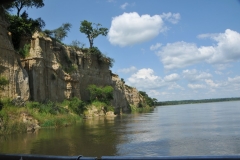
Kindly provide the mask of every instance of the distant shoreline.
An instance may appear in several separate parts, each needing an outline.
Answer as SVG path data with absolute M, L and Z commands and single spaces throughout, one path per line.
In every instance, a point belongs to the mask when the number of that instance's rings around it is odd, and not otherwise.
M 168 101 L 158 102 L 154 105 L 158 106 L 173 105 L 187 104 L 204 103 L 219 102 L 232 101 L 236 101 L 240 100 L 240 97 L 235 97 L 231 98 L 221 98 L 209 99 L 193 100 L 186 100 L 172 101 Z

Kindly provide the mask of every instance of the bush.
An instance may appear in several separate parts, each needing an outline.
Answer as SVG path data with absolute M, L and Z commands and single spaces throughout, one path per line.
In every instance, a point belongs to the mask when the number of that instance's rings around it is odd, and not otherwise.
M 69 107 L 70 109 L 77 114 L 80 114 L 78 115 L 82 114 L 85 109 L 85 103 L 76 97 L 75 97 L 71 99 L 70 98 Z
M 25 58 L 29 56 L 30 49 L 31 45 L 29 44 L 25 44 L 23 48 L 20 48 L 19 53 L 23 58 Z
M 89 55 L 95 55 L 97 58 L 99 63 L 106 62 L 104 63 L 109 63 L 109 66 L 110 68 L 113 67 L 113 63 L 115 62 L 113 58 L 108 57 L 104 54 L 96 47 L 93 47 L 89 49 L 84 48 L 86 49 L 81 48 L 83 49 L 80 49 L 85 53 Z
M 67 113 L 68 111 L 64 108 L 60 106 L 59 107 L 56 103 L 49 101 L 47 103 L 43 104 L 44 103 L 34 102 L 28 102 L 26 106 L 30 109 L 34 109 L 35 108 L 37 109 L 39 113 L 43 113 L 47 114 L 49 113 L 53 115 L 56 115 L 60 113 Z
M 5 87 L 9 82 L 5 77 L 1 76 L 0 77 L 0 90 L 3 90 L 4 89 L 4 85 Z
M 107 104 L 108 104 L 111 102 L 109 101 L 113 99 L 113 87 L 109 86 L 102 87 L 98 87 L 95 85 L 90 85 L 89 84 L 88 89 L 90 93 L 90 99 L 93 103 L 93 101 L 98 101 L 103 102 Z

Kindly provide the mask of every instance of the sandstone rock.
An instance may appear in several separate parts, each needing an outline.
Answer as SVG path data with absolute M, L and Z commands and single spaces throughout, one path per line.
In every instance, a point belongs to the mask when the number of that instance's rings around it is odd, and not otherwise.
M 0 97 L 4 97 L 15 98 L 20 95 L 25 101 L 29 99 L 29 81 L 27 72 L 24 70 L 22 66 L 19 58 L 15 52 L 12 44 L 8 34 L 7 27 L 8 25 L 5 20 L 3 14 L 3 10 L 1 6 L 0 7 L 0 75 L 6 77 L 7 80 L 8 78 L 9 84 L 4 87 L 4 91 L 0 91 Z
M 39 129 L 40 128 L 39 123 L 38 121 L 28 114 L 26 113 L 22 113 L 21 116 L 22 122 L 26 124 L 27 124 L 27 130 L 28 132 L 32 132 Z

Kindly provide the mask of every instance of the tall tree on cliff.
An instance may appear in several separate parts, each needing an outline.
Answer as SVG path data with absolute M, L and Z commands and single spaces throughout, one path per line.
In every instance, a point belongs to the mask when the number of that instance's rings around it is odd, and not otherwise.
M 89 21 L 85 20 L 81 22 L 80 28 L 80 32 L 86 34 L 90 44 L 90 48 L 94 47 L 93 46 L 93 40 L 100 35 L 106 36 L 108 32 L 108 29 L 107 28 L 103 28 L 101 27 L 102 25 L 98 23 L 99 24 L 96 24 L 91 22 L 87 22 Z M 95 28 L 93 26 L 94 24 Z
M 62 26 L 59 27 L 59 28 L 52 30 L 44 30 L 45 33 L 49 36 L 56 39 L 57 40 L 62 41 L 66 36 L 67 38 L 67 32 L 69 32 L 72 25 L 69 23 L 63 23 Z
M 44 6 L 43 0 L 15 0 L 14 2 L 7 4 L 4 6 L 6 9 L 10 9 L 14 8 L 17 9 L 17 16 L 20 17 L 20 13 L 23 8 L 26 7 L 26 8 L 33 7 L 40 8 Z

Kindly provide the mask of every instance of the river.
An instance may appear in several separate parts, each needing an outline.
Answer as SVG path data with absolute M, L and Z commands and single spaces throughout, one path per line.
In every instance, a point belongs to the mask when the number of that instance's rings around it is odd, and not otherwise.
M 80 124 L 69 127 L 57 129 L 42 129 L 35 133 L 14 134 L 0 137 L 0 153 L 36 154 L 53 155 L 79 155 L 95 157 L 118 155 L 116 156 L 171 156 L 194 155 L 233 155 L 240 154 L 240 101 L 234 101 L 230 102 L 207 103 L 197 104 L 193 104 L 169 106 L 162 106 L 156 107 L 154 111 L 148 113 L 130 114 L 120 116 L 113 118 L 103 118 L 91 120 L 85 120 Z

